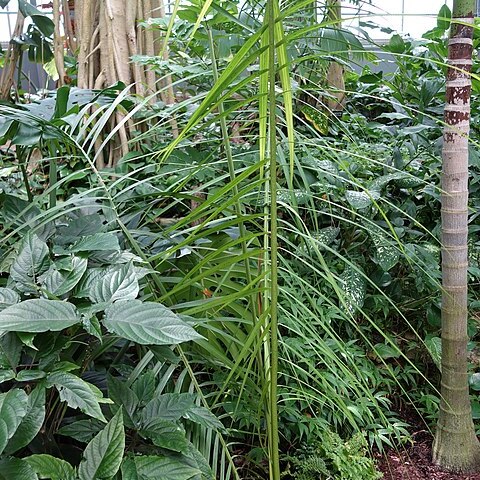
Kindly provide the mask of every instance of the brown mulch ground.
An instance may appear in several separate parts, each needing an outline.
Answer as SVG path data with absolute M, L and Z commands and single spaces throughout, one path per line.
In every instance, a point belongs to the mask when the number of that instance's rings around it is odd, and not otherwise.
M 432 465 L 431 460 L 431 450 L 432 438 L 426 433 L 418 436 L 413 446 L 399 451 L 390 451 L 384 456 L 378 456 L 377 461 L 377 466 L 384 474 L 383 480 L 425 480 L 429 479 L 436 480 L 480 480 L 480 474 L 452 474 L 441 470 L 439 467 Z

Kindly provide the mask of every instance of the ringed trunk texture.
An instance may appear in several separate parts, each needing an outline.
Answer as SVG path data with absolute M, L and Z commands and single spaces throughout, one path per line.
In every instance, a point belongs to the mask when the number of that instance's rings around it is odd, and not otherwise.
M 439 417 L 433 448 L 433 462 L 446 469 L 455 472 L 468 472 L 480 469 L 480 445 L 476 437 L 472 417 L 469 395 L 467 371 L 467 279 L 468 257 L 467 239 L 468 233 L 468 138 L 470 122 L 470 110 L 473 20 L 474 0 L 455 0 L 449 43 L 444 132 L 442 182 L 442 333 L 442 362 L 441 399 Z

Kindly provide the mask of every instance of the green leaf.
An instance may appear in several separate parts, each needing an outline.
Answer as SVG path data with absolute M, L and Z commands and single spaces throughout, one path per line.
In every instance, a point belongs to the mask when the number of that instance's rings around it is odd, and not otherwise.
M 430 337 L 425 340 L 425 345 L 432 359 L 439 370 L 441 371 L 442 344 L 441 338 L 437 337 Z
M 37 480 L 38 477 L 31 467 L 23 460 L 15 458 L 5 458 L 0 461 L 0 480 Z
M 51 37 L 54 32 L 54 25 L 52 20 L 32 5 L 25 0 L 18 0 L 18 7 L 20 12 L 26 17 L 31 17 L 33 22 L 45 37 Z
M 128 465 L 130 476 L 125 480 L 132 480 L 136 478 L 140 480 L 190 480 L 201 475 L 201 471 L 195 466 L 191 466 L 185 461 L 185 457 L 144 456 L 136 456 L 130 465 Z
M 43 288 L 52 295 L 59 297 L 71 291 L 78 283 L 87 269 L 88 259 L 74 256 L 68 259 L 70 263 L 68 270 L 59 268 L 62 267 L 58 263 L 50 267 L 50 268 L 42 278 L 42 288 Z
M 97 337 L 102 343 L 103 339 L 101 327 L 101 326 L 98 320 L 95 316 L 89 317 L 91 318 L 82 317 L 82 325 L 85 331 L 91 335 Z
M 387 271 L 394 267 L 398 262 L 400 258 L 399 248 L 392 244 L 392 240 L 389 240 L 383 233 L 369 232 L 374 244 L 376 249 L 375 258 L 378 264 L 382 269 L 382 270 Z
M 66 402 L 70 408 L 78 408 L 84 413 L 90 416 L 105 422 L 106 420 L 101 410 L 99 402 L 91 387 L 91 385 L 75 375 L 67 372 L 57 372 L 49 375 L 47 381 L 49 386 L 55 386 L 59 393 L 60 400 Z
M 128 457 L 123 460 L 121 467 L 122 479 L 123 480 L 139 480 L 139 478 L 137 470 L 134 459 L 129 457 Z
M 66 461 L 46 454 L 37 454 L 25 458 L 24 460 L 35 472 L 39 477 L 40 479 L 63 480 L 76 480 L 75 469 Z
M 11 305 L 13 305 L 19 302 L 20 300 L 20 296 L 13 290 L 9 288 L 0 287 L 0 310 L 2 310 Z
M 392 36 L 388 45 L 388 50 L 395 53 L 402 53 L 404 52 L 406 47 L 405 43 L 403 39 L 400 35 L 396 34 L 392 35 Z
M 103 222 L 101 216 L 97 214 L 82 216 L 72 221 L 66 226 L 60 227 L 58 230 L 58 235 L 56 239 L 56 244 L 63 245 L 76 242 L 79 238 L 100 233 L 103 227 Z
M 450 27 L 450 23 L 452 15 L 452 13 L 450 9 L 447 4 L 444 4 L 440 9 L 437 18 L 437 28 L 438 28 L 444 31 L 448 30 Z
M 48 248 L 45 242 L 36 235 L 29 232 L 21 243 L 19 252 L 12 265 L 10 271 L 10 277 L 16 284 L 16 288 L 23 292 L 35 292 L 35 285 L 38 281 L 38 277 L 47 270 L 49 260 L 48 256 L 49 252 Z
M 96 234 L 85 236 L 83 237 L 67 249 L 68 252 L 76 253 L 77 252 L 104 251 L 116 251 L 120 250 L 118 239 L 113 233 L 96 233 Z
M 380 198 L 380 194 L 373 190 L 369 192 L 365 191 L 360 191 L 362 192 L 351 190 L 347 190 L 345 193 L 345 197 L 348 203 L 355 209 L 361 209 L 369 207 L 373 202 L 374 200 L 378 200 Z
M 93 480 L 110 479 L 116 474 L 120 467 L 123 457 L 125 445 L 125 436 L 121 408 L 117 413 L 101 432 L 96 435 L 87 446 L 78 471 L 80 480 Z
M 173 312 L 166 307 L 158 303 L 150 302 L 142 302 L 138 300 L 124 301 L 117 302 L 106 309 L 105 313 L 104 325 L 109 331 L 134 342 L 145 345 L 169 345 L 202 338 L 195 330 L 184 322 Z
M 118 300 L 122 300 L 135 299 L 139 292 L 139 286 L 134 266 L 131 262 L 127 264 L 116 266 L 109 269 L 102 275 L 97 277 L 92 285 L 89 297 L 91 301 L 96 303 L 111 302 Z
M 35 333 L 50 331 L 60 331 L 73 325 L 80 322 L 80 317 L 74 305 L 70 303 L 55 300 L 39 299 L 31 299 L 11 306 L 0 312 L 0 331 L 9 331 Z
M 129 427 L 127 419 L 130 421 L 130 426 L 133 427 L 133 417 L 139 405 L 139 400 L 136 394 L 121 380 L 110 375 L 107 377 L 108 395 L 115 404 L 123 407 L 126 414 L 125 423 Z
M 6 454 L 12 454 L 31 443 L 42 427 L 45 417 L 45 387 L 41 386 L 38 386 L 29 394 L 26 409 L 26 414 L 22 419 L 15 433 L 9 442 L 5 451 Z
M 480 391 L 480 373 L 475 373 L 471 375 L 469 379 L 469 384 L 471 389 L 476 391 Z
M 216 430 L 225 431 L 225 429 L 223 425 L 211 411 L 204 407 L 200 406 L 195 406 L 186 412 L 184 418 L 191 421 L 201 425 L 207 428 Z
M 47 375 L 46 374 L 43 370 L 39 370 L 35 369 L 30 370 L 24 369 L 26 370 L 21 370 L 16 376 L 16 380 L 20 382 L 29 382 L 43 378 Z
M 183 453 L 187 453 L 189 444 L 184 429 L 176 423 L 171 421 L 156 419 L 155 424 L 147 429 L 140 429 L 139 431 L 140 435 L 152 441 L 155 446 L 176 452 Z
M 135 393 L 139 401 L 139 404 L 143 406 L 151 400 L 152 400 L 155 394 L 156 384 L 156 377 L 153 371 L 147 371 L 139 377 L 131 386 L 132 391 Z M 160 348 L 168 348 L 166 347 L 157 347 Z M 171 352 L 170 348 L 167 350 Z
M 66 425 L 62 427 L 58 430 L 58 434 L 76 439 L 80 442 L 87 443 L 100 431 L 104 428 L 104 423 L 98 420 L 94 419 L 85 419 Z
M 19 363 L 23 348 L 22 343 L 15 332 L 9 332 L 1 336 L 0 334 L 0 364 L 3 369 L 16 369 Z
M 0 384 L 15 378 L 15 372 L 12 370 L 0 370 Z
M 375 355 L 384 360 L 391 358 L 397 358 L 401 356 L 402 354 L 400 350 L 399 350 L 397 346 L 396 348 L 389 344 L 385 343 L 381 343 L 377 344 L 373 347 Z
M 13 436 L 26 414 L 28 399 L 27 395 L 23 390 L 17 389 L 13 389 L 8 392 L 0 394 L 0 455 L 4 451 L 9 441 Z
M 361 308 L 365 299 L 366 289 L 366 281 L 362 271 L 358 266 L 354 267 L 350 265 L 346 265 L 345 269 L 340 278 L 343 290 L 344 296 L 343 300 L 347 310 L 351 313 L 355 312 L 357 308 Z
M 194 396 L 187 393 L 167 393 L 159 396 L 150 401 L 145 407 L 142 412 L 142 417 L 141 425 L 146 428 L 154 424 L 157 419 L 173 421 L 177 421 L 184 416 L 192 409 L 196 406 L 194 402 Z

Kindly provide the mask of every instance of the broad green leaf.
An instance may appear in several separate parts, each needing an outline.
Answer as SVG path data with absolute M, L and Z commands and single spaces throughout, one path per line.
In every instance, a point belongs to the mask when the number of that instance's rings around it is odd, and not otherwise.
M 191 340 L 202 338 L 195 330 L 184 322 L 173 312 L 166 307 L 158 303 L 150 302 L 142 302 L 138 300 L 124 301 L 117 302 L 106 309 L 104 323 L 105 326 L 109 331 L 134 342 L 146 345 L 167 345 L 176 344 Z
M 109 269 L 102 275 L 97 277 L 92 285 L 89 296 L 90 300 L 95 303 L 112 302 L 118 300 L 122 300 L 135 299 L 139 292 L 139 286 L 136 274 L 135 269 L 132 263 L 116 266 Z
M 293 204 L 302 205 L 306 204 L 312 197 L 309 193 L 304 190 L 298 189 L 292 190 L 284 189 L 280 189 L 277 193 L 277 201 L 280 202 L 291 205 Z
M 20 382 L 29 382 L 43 378 L 47 375 L 46 374 L 43 370 L 34 369 L 28 370 L 29 369 L 24 369 L 19 372 L 16 376 L 16 380 Z
M 85 419 L 64 426 L 59 429 L 58 433 L 61 435 L 67 436 L 75 439 L 80 442 L 87 443 L 100 431 L 104 428 L 105 424 L 95 419 Z
M 101 432 L 96 435 L 86 447 L 83 458 L 80 464 L 78 473 L 80 480 L 97 480 L 110 479 L 116 474 L 119 469 L 123 459 L 125 444 L 125 435 L 121 408 L 117 413 Z M 156 478 L 162 478 L 161 476 Z
M 33 333 L 62 330 L 80 322 L 80 317 L 75 306 L 70 303 L 55 300 L 39 299 L 31 299 L 11 306 L 0 312 L 0 331 L 9 331 Z
M 107 377 L 108 395 L 117 406 L 122 406 L 125 412 L 125 423 L 127 426 L 133 427 L 133 417 L 139 405 L 139 400 L 136 394 L 121 380 L 110 375 Z M 129 421 L 131 425 L 128 425 Z
M 16 369 L 19 363 L 23 348 L 22 343 L 15 332 L 9 332 L 1 336 L 0 334 L 0 364 L 2 368 L 6 370 L 11 369 Z
M 77 298 L 84 298 L 89 297 L 93 286 L 99 278 L 105 274 L 110 269 L 106 268 L 89 268 L 86 273 L 77 286 L 74 292 L 73 296 Z
M 0 370 L 0 384 L 15 378 L 15 372 L 12 370 Z
M 345 269 L 340 278 L 344 296 L 343 301 L 348 311 L 351 313 L 355 312 L 357 308 L 361 308 L 365 299 L 366 289 L 366 281 L 362 271 L 358 266 L 354 268 L 352 265 L 346 265 Z
M 0 460 L 0 480 L 36 480 L 39 478 L 34 471 L 27 462 L 21 459 L 15 458 L 4 458 Z
M 2 310 L 9 306 L 13 305 L 20 302 L 20 296 L 13 290 L 9 288 L 0 287 L 0 310 Z
M 3 199 L 3 205 L 1 211 L 2 215 L 6 222 L 10 222 L 14 225 L 19 228 L 22 233 L 26 234 L 31 228 L 35 226 L 36 235 L 43 240 L 49 238 L 54 232 L 55 228 L 53 222 L 48 222 L 46 223 L 40 220 L 42 215 L 42 213 L 36 205 L 13 195 L 1 195 L 0 199 Z
M 22 419 L 16 431 L 10 440 L 5 450 L 5 454 L 12 454 L 31 443 L 42 427 L 45 417 L 45 388 L 39 385 L 32 391 L 28 397 L 25 416 Z
M 68 259 L 71 264 L 69 270 L 61 269 L 59 264 L 52 265 L 42 278 L 42 287 L 49 293 L 57 297 L 64 295 L 74 288 L 78 283 L 87 269 L 88 259 L 74 256 Z
M 384 360 L 391 358 L 397 358 L 401 356 L 402 354 L 398 347 L 396 348 L 389 344 L 385 343 L 378 343 L 373 347 L 375 355 Z
M 25 458 L 24 460 L 35 472 L 40 479 L 61 480 L 76 480 L 75 470 L 69 463 L 64 460 L 45 454 L 37 454 Z
M 204 407 L 200 406 L 195 406 L 186 412 L 184 418 L 191 421 L 201 425 L 207 428 L 212 429 L 223 431 L 225 430 L 223 425 L 211 411 Z
M 375 254 L 375 258 L 378 264 L 382 269 L 382 270 L 387 271 L 394 267 L 398 262 L 400 258 L 400 254 L 398 249 L 392 240 L 388 239 L 383 233 L 369 232 L 375 246 L 376 251 Z
M 380 193 L 390 182 L 414 178 L 413 176 L 408 174 L 404 172 L 397 172 L 385 175 L 375 178 L 369 185 L 369 191 L 376 191 Z
M 163 420 L 176 421 L 183 417 L 192 409 L 196 406 L 194 402 L 194 396 L 187 393 L 166 393 L 155 398 L 148 403 L 142 411 L 142 426 L 147 427 L 154 425 L 157 419 Z
M 23 390 L 17 389 L 13 389 L 8 392 L 0 394 L 0 455 L 4 451 L 9 441 L 13 436 L 27 412 L 27 407 L 28 399 L 27 395 Z
M 126 457 L 123 461 L 121 467 L 122 480 L 139 480 L 139 478 L 137 470 L 134 459 L 130 457 Z
M 181 426 L 174 422 L 165 420 L 156 419 L 154 424 L 149 428 L 139 430 L 140 435 L 145 438 L 149 439 L 158 447 L 177 452 L 183 453 L 187 453 L 189 443 L 186 437 L 185 431 Z
M 438 28 L 444 31 L 448 30 L 450 27 L 450 22 L 452 15 L 452 13 L 448 5 L 444 4 L 440 9 L 437 18 L 437 28 Z
M 49 251 L 45 242 L 39 238 L 36 234 L 28 233 L 20 245 L 20 250 L 11 267 L 10 272 L 10 277 L 15 283 L 17 289 L 23 292 L 35 292 L 35 285 L 38 281 L 38 277 L 47 270 L 49 261 L 48 255 Z
M 103 338 L 102 333 L 100 322 L 98 320 L 95 316 L 88 318 L 82 316 L 82 325 L 86 332 L 93 336 L 97 338 L 102 342 Z
M 96 233 L 96 234 L 85 236 L 83 237 L 67 249 L 70 252 L 74 253 L 79 252 L 102 251 L 116 251 L 120 250 L 118 239 L 113 233 Z
M 470 388 L 476 391 L 480 391 L 480 373 L 475 373 L 470 376 L 469 381 Z
M 36 336 L 36 334 L 35 333 L 17 332 L 16 333 L 17 335 L 23 344 L 35 350 L 37 350 L 33 342 Z
M 101 216 L 97 214 L 93 214 L 80 217 L 71 221 L 68 225 L 59 228 L 57 237 L 56 238 L 56 244 L 63 245 L 76 242 L 79 238 L 101 233 L 103 226 L 103 222 Z
M 320 230 L 318 232 L 312 233 L 312 236 L 304 238 L 305 244 L 300 246 L 300 250 L 308 253 L 308 251 L 315 252 L 314 247 L 318 248 L 320 251 L 324 250 L 326 246 L 330 246 L 334 241 L 337 237 L 340 231 L 340 228 L 331 226 Z
M 169 457 L 161 456 L 136 456 L 133 461 L 135 470 L 133 471 L 136 476 L 132 476 L 132 471 L 130 471 L 130 475 L 127 480 L 133 479 L 144 480 L 189 480 L 197 478 L 201 475 L 201 471 L 195 466 L 191 466 L 185 461 L 185 457 L 177 457 L 173 456 Z M 132 465 L 127 466 L 132 469 Z
M 139 404 L 143 406 L 151 400 L 153 399 L 155 393 L 156 383 L 156 377 L 153 371 L 148 371 L 143 374 L 132 384 L 131 389 L 136 395 L 139 401 Z M 158 347 L 161 348 L 167 348 L 165 347 Z M 170 352 L 172 351 L 168 349 Z
M 55 386 L 59 393 L 60 400 L 65 402 L 73 409 L 78 408 L 84 413 L 90 416 L 98 419 L 102 421 L 106 421 L 104 416 L 101 410 L 99 401 L 92 389 L 90 384 L 73 374 L 66 372 L 57 372 L 49 375 L 47 381 L 49 386 Z
M 373 190 L 369 192 L 365 191 L 361 191 L 347 190 L 345 193 L 345 197 L 348 203 L 355 209 L 363 209 L 368 207 L 372 204 L 374 200 L 378 200 L 380 198 L 380 194 L 377 191 Z

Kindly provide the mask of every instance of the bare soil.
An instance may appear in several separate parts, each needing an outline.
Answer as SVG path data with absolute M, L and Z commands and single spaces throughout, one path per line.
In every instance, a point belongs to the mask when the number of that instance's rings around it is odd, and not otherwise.
M 480 480 L 480 473 L 474 474 L 454 474 L 446 472 L 431 463 L 431 453 L 432 437 L 426 432 L 418 432 L 418 435 L 413 435 L 416 440 L 413 446 L 398 451 L 392 450 L 386 453 L 384 456 L 378 455 L 377 462 L 378 469 L 384 473 L 383 480 Z

